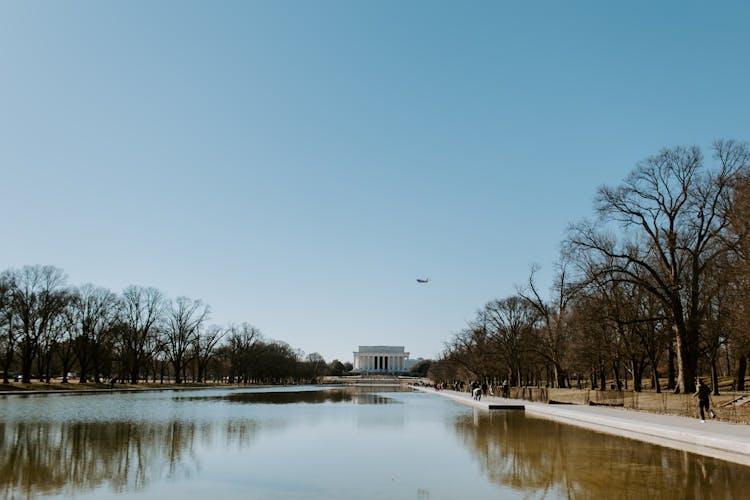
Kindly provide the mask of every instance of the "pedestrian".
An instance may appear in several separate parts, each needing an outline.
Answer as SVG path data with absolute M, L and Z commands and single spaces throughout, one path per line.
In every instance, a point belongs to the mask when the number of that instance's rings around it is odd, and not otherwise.
M 694 396 L 698 398 L 699 403 L 700 421 L 701 423 L 705 423 L 705 415 L 704 410 L 710 414 L 711 418 L 715 418 L 715 414 L 713 410 L 709 407 L 710 388 L 705 384 L 701 378 L 698 378 L 696 392 Z
M 472 398 L 475 400 L 479 400 L 481 397 L 481 387 L 478 381 L 473 381 L 471 385 L 471 390 Z
M 473 399 L 479 401 L 481 400 L 481 388 L 478 386 L 473 389 Z
M 508 398 L 509 396 L 509 386 L 508 381 L 509 380 L 505 379 L 502 384 L 502 394 L 504 398 Z

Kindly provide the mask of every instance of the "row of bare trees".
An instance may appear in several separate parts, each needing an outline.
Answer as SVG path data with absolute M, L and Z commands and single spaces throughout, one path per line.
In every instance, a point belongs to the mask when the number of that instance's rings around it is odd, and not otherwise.
M 89 284 L 70 288 L 63 270 L 52 266 L 26 266 L 20 269 L 10 269 L 0 274 L 0 366 L 3 383 L 8 384 L 13 372 L 18 372 L 22 383 L 30 383 L 33 378 L 48 381 L 59 373 L 67 383 L 68 373 L 77 371 L 81 383 L 117 379 L 135 384 L 145 379 L 182 383 L 187 379 L 196 382 L 225 380 L 232 383 L 309 381 L 328 373 L 329 367 L 318 353 L 305 356 L 284 342 L 265 340 L 258 329 L 246 323 L 224 327 L 208 324 L 209 307 L 201 301 L 183 297 L 169 299 L 158 289 L 151 287 L 129 286 L 120 294 Z
M 528 282 L 511 297 L 487 303 L 465 329 L 448 341 L 441 359 L 430 368 L 433 379 L 507 379 L 517 384 L 541 384 L 564 387 L 575 383 L 604 388 L 607 380 L 614 380 L 618 388 L 631 382 L 634 390 L 641 391 L 643 379 L 650 379 L 653 390 L 661 391 L 660 377 L 666 377 L 668 387 L 682 393 L 695 391 L 695 376 L 710 373 L 717 394 L 719 373 L 733 374 L 735 389 L 743 391 L 750 345 L 750 239 L 750 150 L 746 143 L 727 140 L 714 142 L 711 165 L 707 165 L 699 147 L 668 148 L 638 164 L 618 187 L 602 186 L 595 196 L 596 218 L 571 225 L 563 245 L 558 272 L 549 297 L 540 291 L 535 279 L 537 269 L 533 266 Z

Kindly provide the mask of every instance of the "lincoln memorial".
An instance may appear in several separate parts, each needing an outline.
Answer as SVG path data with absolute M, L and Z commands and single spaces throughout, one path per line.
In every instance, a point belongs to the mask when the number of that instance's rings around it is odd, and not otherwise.
M 404 372 L 408 371 L 407 364 L 409 353 L 404 351 L 404 346 L 359 346 L 359 350 L 354 352 L 354 370 L 364 372 L 392 372 Z

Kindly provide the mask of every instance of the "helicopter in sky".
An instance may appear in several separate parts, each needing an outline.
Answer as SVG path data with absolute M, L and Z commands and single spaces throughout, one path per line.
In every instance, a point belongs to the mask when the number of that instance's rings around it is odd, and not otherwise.
M 428 283 L 430 279 L 429 280 L 429 276 L 428 278 L 418 278 L 416 279 L 417 283 L 424 284 Z

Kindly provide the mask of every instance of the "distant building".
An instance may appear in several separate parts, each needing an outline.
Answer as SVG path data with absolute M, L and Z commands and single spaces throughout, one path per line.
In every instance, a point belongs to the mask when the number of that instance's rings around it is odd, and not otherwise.
M 409 353 L 405 351 L 404 346 L 359 346 L 359 350 L 354 352 L 354 371 L 358 371 L 368 373 L 396 373 L 407 372 L 409 369 Z

